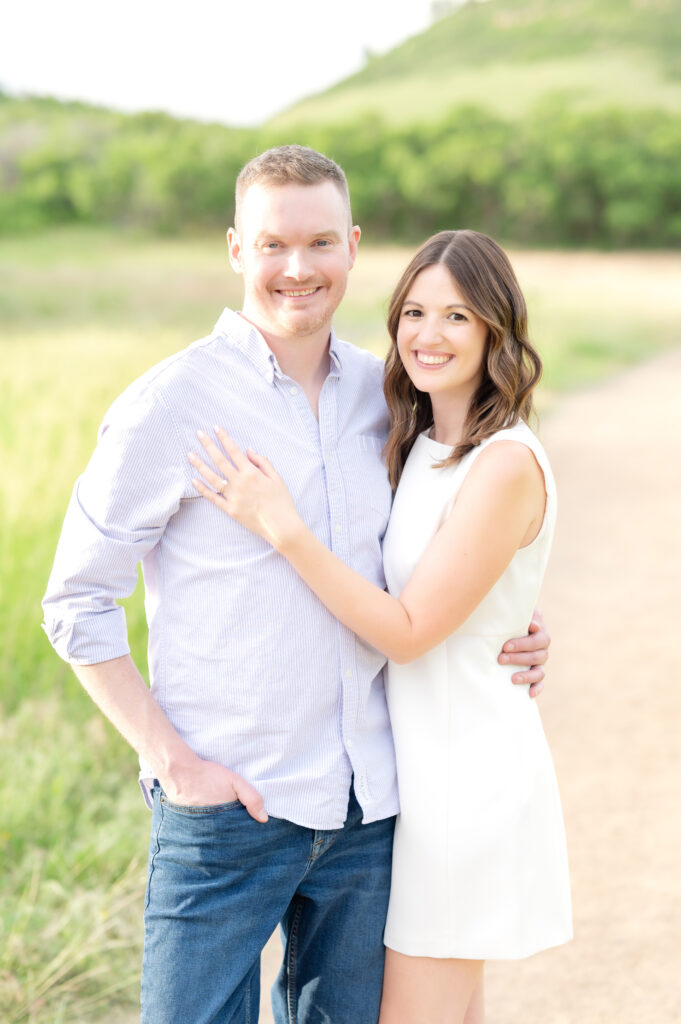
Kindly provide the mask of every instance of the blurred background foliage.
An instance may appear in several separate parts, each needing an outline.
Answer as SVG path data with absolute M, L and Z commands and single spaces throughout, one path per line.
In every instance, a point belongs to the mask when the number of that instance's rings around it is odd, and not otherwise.
M 12 234 L 67 223 L 130 225 L 166 234 L 196 230 L 232 220 L 234 177 L 244 162 L 267 147 L 295 140 L 329 153 L 347 170 L 356 219 L 372 238 L 412 241 L 445 225 L 464 225 L 525 245 L 672 247 L 681 244 L 681 117 L 681 23 L 677 0 L 505 0 L 491 3 L 470 3 L 449 15 L 325 93 L 306 100 L 257 129 L 238 129 L 177 119 L 161 113 L 127 115 L 78 103 L 0 95 L 0 230 Z

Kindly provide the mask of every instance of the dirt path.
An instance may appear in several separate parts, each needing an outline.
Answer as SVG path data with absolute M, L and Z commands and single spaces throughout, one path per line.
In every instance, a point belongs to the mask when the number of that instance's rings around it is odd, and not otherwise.
M 489 1024 L 578 1024 L 670 1024 L 681 1020 L 681 658 L 681 352 L 674 352 L 598 388 L 566 399 L 541 430 L 557 475 L 560 495 L 559 530 L 542 601 L 554 638 L 549 684 L 540 704 L 560 780 L 568 832 L 575 913 L 575 942 L 520 964 L 488 965 Z
M 681 618 L 681 352 L 675 352 L 626 373 L 603 386 L 565 399 L 544 423 L 541 432 L 552 459 L 560 491 L 559 529 L 542 603 L 554 638 L 549 683 L 540 703 L 560 782 L 568 831 L 575 912 L 575 940 L 571 945 L 519 963 L 490 963 L 487 968 L 488 1024 L 675 1024 L 681 1020 Z M 279 964 L 276 940 L 264 956 L 264 989 L 268 988 Z M 265 991 L 260 1022 L 272 1021 Z

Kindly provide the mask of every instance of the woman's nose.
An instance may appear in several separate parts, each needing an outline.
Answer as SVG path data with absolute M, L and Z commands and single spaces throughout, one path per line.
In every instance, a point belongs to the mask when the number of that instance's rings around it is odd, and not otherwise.
M 418 336 L 419 342 L 425 345 L 437 345 L 442 339 L 439 318 L 433 318 L 426 316 L 418 321 Z

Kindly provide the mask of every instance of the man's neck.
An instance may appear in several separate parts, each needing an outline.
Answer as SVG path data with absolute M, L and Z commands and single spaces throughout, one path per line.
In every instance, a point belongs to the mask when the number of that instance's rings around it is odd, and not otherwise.
M 282 372 L 296 382 L 304 392 L 313 411 L 317 416 L 319 394 L 330 369 L 329 343 L 330 339 L 330 325 L 308 336 L 276 336 L 251 320 L 263 336 L 276 358 Z

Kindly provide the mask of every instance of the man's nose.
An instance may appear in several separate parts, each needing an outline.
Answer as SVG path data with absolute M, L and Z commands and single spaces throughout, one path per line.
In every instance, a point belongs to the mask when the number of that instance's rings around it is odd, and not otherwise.
M 287 277 L 297 280 L 304 280 L 309 277 L 311 272 L 309 256 L 306 251 L 297 248 L 293 248 L 289 251 L 285 273 Z

